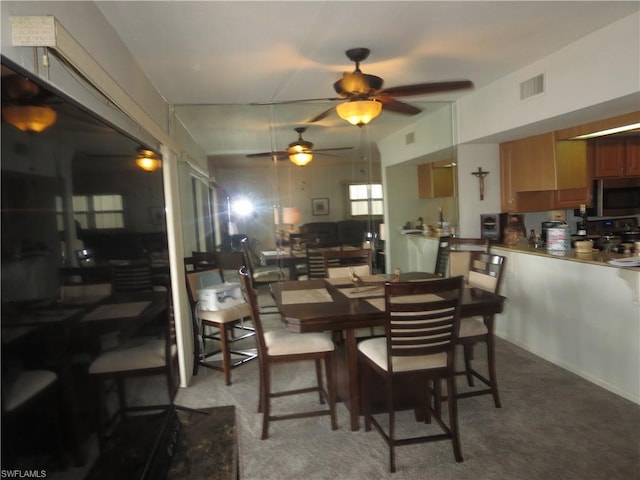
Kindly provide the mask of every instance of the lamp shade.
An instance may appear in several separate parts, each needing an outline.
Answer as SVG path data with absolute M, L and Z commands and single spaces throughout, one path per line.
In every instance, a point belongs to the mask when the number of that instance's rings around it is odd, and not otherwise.
M 386 230 L 385 225 L 386 224 L 382 223 L 380 224 L 379 225 L 379 239 L 383 241 L 387 240 L 386 239 Z
M 304 166 L 308 164 L 313 159 L 313 155 L 310 151 L 308 152 L 299 152 L 289 155 L 289 159 L 295 164 L 299 166 Z
M 336 105 L 336 113 L 343 119 L 356 126 L 361 126 L 369 123 L 379 115 L 382 109 L 382 103 L 375 100 L 353 100 Z
M 282 223 L 292 225 L 299 223 L 301 216 L 300 210 L 295 207 L 283 207 L 282 210 Z
M 54 124 L 57 118 L 57 114 L 52 108 L 45 106 L 23 105 L 9 105 L 2 107 L 2 118 L 8 123 L 24 132 L 40 133 Z

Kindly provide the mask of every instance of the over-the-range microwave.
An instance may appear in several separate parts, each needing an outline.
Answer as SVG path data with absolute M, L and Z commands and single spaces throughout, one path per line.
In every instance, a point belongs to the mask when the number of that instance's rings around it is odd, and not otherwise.
M 640 177 L 629 177 L 625 178 L 618 178 L 600 179 L 594 180 L 593 191 L 593 208 L 587 211 L 588 216 L 610 216 L 633 215 L 640 214 Z

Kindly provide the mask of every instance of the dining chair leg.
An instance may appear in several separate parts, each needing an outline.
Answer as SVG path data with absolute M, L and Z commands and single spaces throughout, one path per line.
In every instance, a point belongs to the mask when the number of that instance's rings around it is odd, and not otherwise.
M 439 417 L 441 416 L 441 404 L 440 399 L 441 381 L 438 379 L 433 379 L 433 388 L 431 384 L 431 380 L 427 380 L 425 387 L 426 388 L 425 395 L 425 403 L 426 407 L 425 418 L 425 423 L 430 425 L 432 417 L 432 412 L 435 412 L 435 415 Z
M 331 420 L 332 430 L 337 430 L 338 426 L 336 412 L 336 395 L 335 372 L 334 367 L 333 354 L 328 354 L 325 358 L 325 367 L 327 379 L 327 390 L 329 407 Z
M 471 361 L 473 357 L 473 352 L 474 344 L 464 344 L 463 347 L 465 370 L 468 386 L 474 386 L 474 381 L 472 371 Z
M 452 376 L 447 379 L 447 403 L 449 414 L 449 429 L 451 433 L 455 460 L 458 462 L 462 462 L 463 460 L 459 438 L 458 426 L 457 403 L 455 385 L 455 378 Z
M 487 357 L 489 374 L 490 386 L 494 400 L 495 408 L 501 408 L 501 402 L 498 389 L 496 370 L 495 359 L 495 346 L 494 339 L 492 335 L 488 335 L 486 344 L 487 348 Z
M 370 387 L 372 379 L 372 375 L 371 368 L 363 363 L 361 372 L 362 378 L 361 390 L 362 392 L 361 397 L 363 400 L 363 412 L 365 423 L 365 431 L 371 431 L 371 400 Z
M 262 413 L 264 410 L 264 372 L 266 367 L 263 366 L 263 361 L 262 356 L 258 356 L 259 370 L 259 384 L 258 407 L 258 413 Z
M 262 395 L 263 399 L 262 403 L 263 409 L 263 415 L 262 434 L 261 439 L 264 440 L 268 438 L 269 432 L 269 420 L 271 413 L 270 407 L 271 401 L 271 379 L 270 366 L 267 364 L 263 378 L 263 393 Z
M 390 472 L 393 473 L 396 471 L 395 458 L 395 411 L 393 389 L 393 384 L 391 376 L 387 376 L 387 403 L 389 422 L 388 429 L 389 427 L 389 437 L 388 441 L 389 451 Z
M 317 382 L 318 388 L 319 400 L 321 404 L 325 404 L 325 400 L 322 392 L 323 392 L 322 368 L 322 367 L 320 358 L 314 361 L 315 365 Z M 328 377 L 328 372 L 327 375 Z
M 222 360 L 222 367 L 226 385 L 228 386 L 231 385 L 231 360 L 229 346 L 229 337 L 228 337 L 230 329 L 228 325 L 219 325 Z

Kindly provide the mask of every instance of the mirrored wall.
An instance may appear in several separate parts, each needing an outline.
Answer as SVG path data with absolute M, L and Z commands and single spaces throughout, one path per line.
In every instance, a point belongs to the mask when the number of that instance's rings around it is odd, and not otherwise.
M 2 73 L 2 270 L 2 302 L 58 298 L 58 281 L 66 281 L 59 274 L 61 268 L 107 265 L 111 262 L 138 261 L 167 262 L 167 244 L 162 167 L 147 172 L 136 163 L 142 145 L 59 96 L 50 92 L 3 64 Z M 43 121 L 49 125 L 37 125 Z

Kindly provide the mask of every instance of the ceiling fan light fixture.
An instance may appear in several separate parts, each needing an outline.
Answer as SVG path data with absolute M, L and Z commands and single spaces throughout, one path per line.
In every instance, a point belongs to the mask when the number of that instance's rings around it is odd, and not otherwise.
M 52 108 L 45 106 L 23 105 L 8 105 L 2 107 L 2 118 L 8 123 L 24 132 L 31 133 L 39 133 L 50 127 L 56 122 L 57 116 L 56 112 Z
M 336 106 L 336 111 L 339 117 L 356 126 L 362 126 L 368 124 L 380 114 L 382 109 L 382 103 L 373 99 L 371 100 L 366 99 L 362 100 L 355 100 L 342 103 Z
M 145 171 L 152 172 L 156 170 L 161 167 L 162 163 L 160 159 L 156 156 L 155 152 L 141 147 L 137 151 L 138 155 L 136 159 L 136 165 L 140 168 Z
M 303 150 L 301 151 L 293 152 L 289 151 L 289 158 L 295 165 L 300 166 L 304 166 L 311 162 L 313 158 L 312 152 Z

